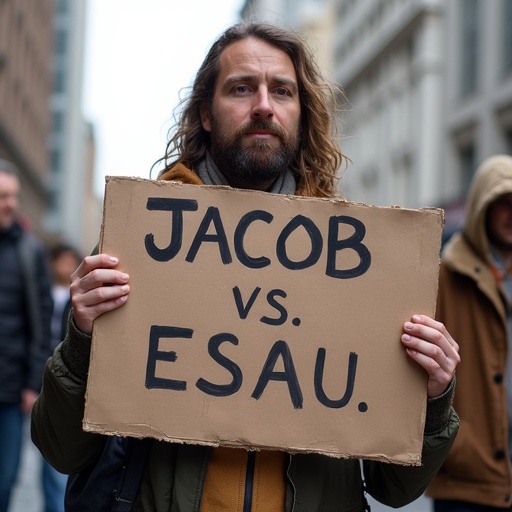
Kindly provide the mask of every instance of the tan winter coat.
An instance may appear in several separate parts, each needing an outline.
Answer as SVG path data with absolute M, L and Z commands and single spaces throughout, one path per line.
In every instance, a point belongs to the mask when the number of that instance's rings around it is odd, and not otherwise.
M 434 498 L 466 501 L 489 506 L 507 508 L 512 505 L 512 470 L 509 451 L 508 409 L 505 376 L 508 346 L 506 313 L 507 301 L 491 270 L 489 250 L 485 227 L 486 212 L 489 204 L 499 196 L 512 192 L 512 157 L 503 155 L 489 158 L 478 169 L 468 196 L 466 225 L 462 233 L 453 236 L 443 252 L 440 276 L 437 318 L 443 322 L 460 347 L 461 362 L 457 369 L 457 387 L 453 404 L 461 420 L 460 429 L 450 454 L 436 477 L 427 490 L 427 494 Z

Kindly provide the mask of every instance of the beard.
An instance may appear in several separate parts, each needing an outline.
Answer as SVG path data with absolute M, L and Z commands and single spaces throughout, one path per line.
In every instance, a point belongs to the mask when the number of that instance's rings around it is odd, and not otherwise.
M 217 121 L 212 119 L 211 142 L 210 150 L 212 158 L 221 172 L 227 177 L 233 177 L 254 184 L 264 181 L 275 180 L 289 170 L 297 156 L 299 145 L 299 137 L 298 128 L 294 129 L 294 134 L 290 135 L 280 126 L 265 120 L 252 121 L 241 126 L 232 134 L 227 133 Z M 256 138 L 248 144 L 244 144 L 243 136 L 258 130 L 263 130 L 276 136 L 280 141 L 277 147 L 275 139 L 271 140 Z

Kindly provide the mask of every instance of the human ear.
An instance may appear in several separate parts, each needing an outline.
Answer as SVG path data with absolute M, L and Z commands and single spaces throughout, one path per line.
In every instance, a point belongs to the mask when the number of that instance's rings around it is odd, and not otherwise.
M 206 102 L 201 105 L 200 110 L 200 114 L 202 125 L 204 130 L 208 132 L 211 132 L 212 127 L 211 126 L 211 119 L 210 106 Z

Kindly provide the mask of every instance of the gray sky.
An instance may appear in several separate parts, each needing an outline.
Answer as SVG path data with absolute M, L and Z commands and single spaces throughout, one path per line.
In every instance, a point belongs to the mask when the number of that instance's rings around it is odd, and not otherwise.
M 103 192 L 104 176 L 113 175 L 149 177 L 150 165 L 164 154 L 168 131 L 172 124 L 172 113 L 179 101 L 179 89 L 190 85 L 211 44 L 226 27 L 237 21 L 244 0 L 88 0 L 85 60 L 84 116 L 94 124 L 97 148 L 96 163 L 96 187 L 99 193 Z

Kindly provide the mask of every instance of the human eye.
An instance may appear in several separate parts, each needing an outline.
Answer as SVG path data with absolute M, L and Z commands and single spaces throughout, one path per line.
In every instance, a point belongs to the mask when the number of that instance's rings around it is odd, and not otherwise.
M 290 95 L 290 91 L 285 87 L 281 86 L 275 88 L 275 93 L 280 96 L 288 96 Z
M 244 84 L 237 84 L 233 89 L 235 93 L 239 94 L 243 94 L 248 92 L 249 90 L 248 86 Z

